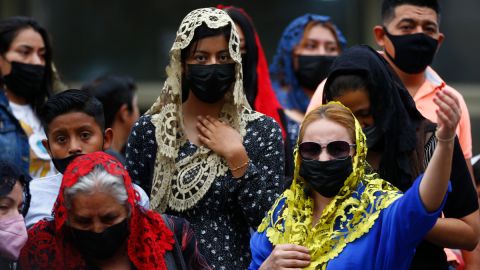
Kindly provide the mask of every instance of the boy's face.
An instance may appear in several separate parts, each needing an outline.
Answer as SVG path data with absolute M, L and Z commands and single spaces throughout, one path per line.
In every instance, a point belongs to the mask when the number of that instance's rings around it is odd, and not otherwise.
M 82 112 L 70 112 L 57 117 L 49 124 L 47 134 L 47 140 L 42 141 L 43 144 L 52 158 L 62 159 L 75 154 L 86 154 L 98 151 L 102 151 L 109 148 L 113 137 L 113 132 L 109 127 L 103 133 L 100 126 L 95 120 L 96 119 Z

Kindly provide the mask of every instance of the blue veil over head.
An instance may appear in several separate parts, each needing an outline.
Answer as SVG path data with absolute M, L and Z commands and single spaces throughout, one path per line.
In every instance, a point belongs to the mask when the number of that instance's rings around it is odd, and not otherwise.
M 305 112 L 311 99 L 304 93 L 302 88 L 297 81 L 293 67 L 292 54 L 294 49 L 300 42 L 303 37 L 305 28 L 308 23 L 312 21 L 324 23 L 329 22 L 333 25 L 336 30 L 336 35 L 342 49 L 343 50 L 346 45 L 346 40 L 342 33 L 332 22 L 329 16 L 318 15 L 309 13 L 297 18 L 290 23 L 284 31 L 281 38 L 275 55 L 269 69 L 272 80 L 272 85 L 281 104 L 286 109 L 296 109 L 302 112 Z

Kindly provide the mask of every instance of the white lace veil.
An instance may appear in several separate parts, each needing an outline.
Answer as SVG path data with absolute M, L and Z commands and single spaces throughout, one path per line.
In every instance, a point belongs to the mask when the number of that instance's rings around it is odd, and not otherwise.
M 179 148 L 187 142 L 184 128 L 182 110 L 182 89 L 181 84 L 182 74 L 181 51 L 189 46 L 194 36 L 195 29 L 204 23 L 209 28 L 215 29 L 225 26 L 230 25 L 232 29 L 228 43 L 230 56 L 235 62 L 236 79 L 231 91 L 225 95 L 226 102 L 220 114 L 220 120 L 230 124 L 234 128 L 244 137 L 246 132 L 246 124 L 260 116 L 260 114 L 250 110 L 248 103 L 243 90 L 240 45 L 239 39 L 233 22 L 225 11 L 214 8 L 202 8 L 190 12 L 183 20 L 177 32 L 175 41 L 170 51 L 170 63 L 166 69 L 167 77 L 160 95 L 156 101 L 146 113 L 152 116 L 151 120 L 155 128 L 155 133 L 157 148 L 151 196 L 151 208 L 162 212 L 168 207 L 177 211 L 181 211 L 191 208 L 204 196 L 217 176 L 226 175 L 228 168 L 226 162 L 219 156 L 209 149 L 203 146 L 198 147 L 194 154 L 181 159 L 177 157 Z

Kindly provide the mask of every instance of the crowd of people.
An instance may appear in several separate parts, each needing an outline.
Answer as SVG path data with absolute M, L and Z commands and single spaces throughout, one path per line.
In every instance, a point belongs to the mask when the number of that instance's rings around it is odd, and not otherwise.
M 78 89 L 68 89 L 61 81 L 52 56 L 52 49 L 47 30 L 32 18 L 17 16 L 0 20 L 0 269 L 330 269 L 480 269 L 480 225 L 479 202 L 480 162 L 472 156 L 472 141 L 468 109 L 460 93 L 446 84 L 430 66 L 444 37 L 439 28 L 440 6 L 436 0 L 382 0 L 380 24 L 373 27 L 373 34 L 380 51 L 365 45 L 347 44 L 347 39 L 329 16 L 308 13 L 293 20 L 285 29 L 269 67 L 253 19 L 240 7 L 219 5 L 190 11 L 180 23 L 169 56 L 165 81 L 157 99 L 144 114 L 140 115 L 137 103 L 138 90 L 133 78 L 113 73 L 101 74 Z

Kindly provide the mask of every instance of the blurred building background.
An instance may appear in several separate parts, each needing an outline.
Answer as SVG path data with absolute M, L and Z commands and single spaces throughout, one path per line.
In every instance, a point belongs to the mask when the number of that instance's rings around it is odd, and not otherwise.
M 347 38 L 349 46 L 364 43 L 374 46 L 372 27 L 380 22 L 380 10 L 381 0 L 278 0 L 274 1 L 258 0 L 215 1 L 207 0 L 105 0 L 101 1 L 91 0 L 74 1 L 54 0 L 0 0 L 0 16 L 3 18 L 14 15 L 26 15 L 34 17 L 47 28 L 51 36 L 54 50 L 54 60 L 66 84 L 72 87 L 78 87 L 81 83 L 91 79 L 104 72 L 113 72 L 130 75 L 138 82 L 140 106 L 144 110 L 149 107 L 158 95 L 165 77 L 164 69 L 168 61 L 168 52 L 173 41 L 177 27 L 184 16 L 193 9 L 221 4 L 243 7 L 253 18 L 268 59 L 271 60 L 282 32 L 291 20 L 307 12 L 331 16 Z M 440 0 L 442 6 L 441 31 L 445 34 L 446 38 L 435 60 L 433 66 L 446 81 L 458 89 L 465 97 L 471 114 L 474 154 L 480 154 L 480 72 L 477 65 L 480 60 L 480 17 L 476 15 L 480 9 L 480 1 L 476 0 L 448 1 Z

